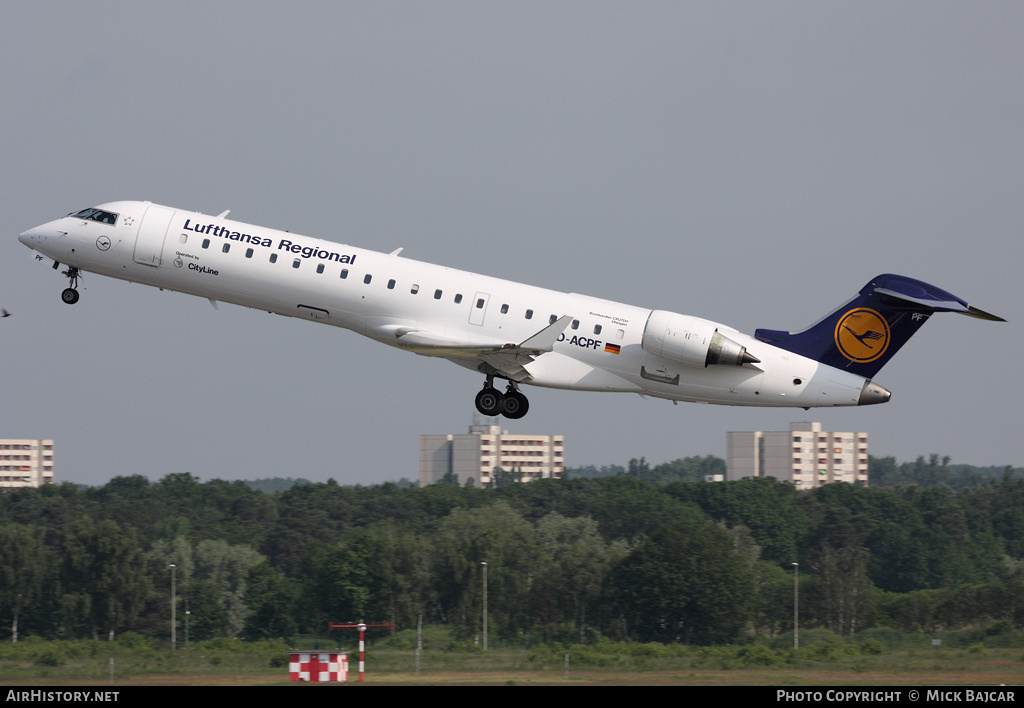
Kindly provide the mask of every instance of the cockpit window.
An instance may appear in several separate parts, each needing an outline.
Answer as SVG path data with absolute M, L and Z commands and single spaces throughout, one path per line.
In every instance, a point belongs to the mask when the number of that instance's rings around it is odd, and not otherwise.
M 114 213 L 105 211 L 95 208 L 88 208 L 76 213 L 70 214 L 69 216 L 86 220 L 90 220 L 112 225 L 116 223 L 118 215 Z

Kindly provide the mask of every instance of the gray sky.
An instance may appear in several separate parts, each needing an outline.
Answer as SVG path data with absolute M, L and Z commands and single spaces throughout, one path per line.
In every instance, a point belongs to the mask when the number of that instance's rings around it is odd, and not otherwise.
M 117 475 L 190 472 L 205 479 L 292 476 L 366 484 L 418 475 L 418 435 L 466 431 L 483 378 L 451 364 L 399 352 L 343 330 L 276 316 L 86 274 L 79 304 L 62 304 L 63 276 L 34 262 L 15 236 L 28 228 L 97 202 L 143 199 L 320 237 L 473 271 L 708 318 L 750 333 L 757 327 L 799 330 L 838 305 L 878 273 L 895 272 L 931 282 L 1010 321 L 1001 325 L 952 315 L 936 316 L 875 379 L 894 393 L 883 407 L 801 411 L 685 405 L 627 395 L 529 389 L 531 414 L 502 424 L 512 432 L 565 434 L 568 465 L 619 464 L 641 455 L 655 463 L 691 455 L 724 455 L 727 430 L 784 430 L 792 420 L 818 420 L 829 429 L 869 432 L 871 454 L 907 461 L 932 452 L 977 465 L 1024 465 L 1023 386 L 1015 356 L 1024 351 L 1020 270 L 1024 254 L 1024 47 L 1021 3 L 507 2 L 57 2 L 12 0 L 0 25 L 0 145 L 8 237 L 0 241 L 0 305 L 13 314 L 0 322 L 0 359 L 4 366 L 0 437 L 54 438 L 57 479 L 98 485 Z

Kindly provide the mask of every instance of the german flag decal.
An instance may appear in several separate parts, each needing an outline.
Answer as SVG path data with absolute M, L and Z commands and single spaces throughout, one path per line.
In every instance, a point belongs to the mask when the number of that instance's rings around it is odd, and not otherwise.
M 620 354 L 620 346 L 608 343 L 605 347 L 605 352 L 607 353 Z

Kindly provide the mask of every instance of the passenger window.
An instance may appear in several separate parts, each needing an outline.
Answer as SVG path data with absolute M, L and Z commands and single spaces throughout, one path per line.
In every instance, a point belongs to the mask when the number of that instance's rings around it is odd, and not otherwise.
M 507 314 L 509 309 L 509 305 L 507 304 L 503 304 L 500 310 L 501 314 Z
M 210 244 L 210 240 L 208 239 L 204 239 L 202 243 L 202 248 L 204 249 L 208 249 Z
M 187 234 L 182 233 L 184 234 L 180 234 L 179 241 L 182 244 L 188 243 L 187 242 L 188 237 Z
M 349 273 L 348 269 L 342 269 L 340 276 L 341 279 L 346 279 Z
M 319 263 L 317 267 L 316 271 L 318 274 L 322 274 L 324 272 L 325 266 L 323 263 Z
M 372 275 L 370 274 L 366 274 L 364 278 L 364 284 L 368 284 L 370 283 L 372 279 Z
M 292 264 L 293 269 L 298 269 L 300 265 L 301 261 L 297 258 L 293 260 L 293 266 Z
M 553 314 L 549 316 L 549 324 L 554 324 L 557 320 L 557 316 Z
M 594 328 L 594 332 L 595 336 L 600 334 L 602 330 L 602 326 L 600 324 L 596 324 Z
M 276 253 L 272 253 L 269 258 L 269 262 L 272 263 L 276 263 L 277 259 L 277 255 Z
M 246 250 L 245 257 L 248 258 L 252 258 L 254 251 L 251 247 Z
M 442 290 L 440 289 L 436 289 L 434 295 L 434 299 L 439 300 L 441 299 L 442 295 Z
M 387 287 L 389 289 L 394 289 L 396 285 L 396 281 L 394 279 L 390 279 L 388 282 Z
M 456 294 L 454 298 L 454 302 L 457 304 L 461 303 L 461 302 L 463 298 L 461 294 Z
M 224 243 L 222 247 L 222 252 L 224 253 L 228 253 L 230 249 L 230 244 L 228 243 Z
M 417 284 L 412 284 L 410 292 L 413 294 L 417 294 L 420 286 Z
M 576 331 L 579 327 L 579 323 L 580 324 L 578 320 L 573 320 L 571 324 L 571 328 Z
M 484 307 L 485 301 L 483 298 L 481 298 L 477 300 L 476 307 L 477 309 L 481 309 Z
M 531 309 L 527 309 L 525 315 L 525 319 L 530 320 L 528 319 L 532 319 L 533 315 L 533 310 Z

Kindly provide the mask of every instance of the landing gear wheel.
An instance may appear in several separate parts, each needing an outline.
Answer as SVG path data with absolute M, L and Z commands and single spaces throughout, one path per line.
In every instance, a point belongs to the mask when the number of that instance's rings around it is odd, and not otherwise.
M 485 416 L 496 416 L 502 413 L 504 409 L 504 401 L 505 397 L 498 391 L 491 387 L 486 387 L 478 393 L 475 400 L 475 404 L 478 411 Z
M 80 296 L 77 290 L 79 272 L 77 268 L 73 267 L 68 267 L 70 268 L 62 273 L 69 279 L 70 287 L 62 291 L 61 298 L 64 303 L 69 304 L 74 304 L 78 302 Z
M 529 409 L 529 403 L 527 397 L 519 391 L 509 391 L 504 397 L 502 414 L 509 419 L 519 419 L 525 416 Z

